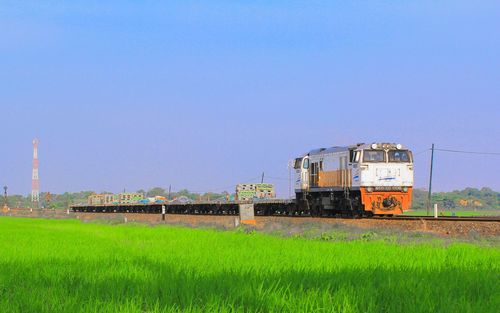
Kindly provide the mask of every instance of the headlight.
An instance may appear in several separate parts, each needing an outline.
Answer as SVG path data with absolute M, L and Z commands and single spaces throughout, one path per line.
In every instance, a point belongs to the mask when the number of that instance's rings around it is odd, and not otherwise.
M 407 188 L 406 186 L 402 188 L 402 191 L 406 193 L 407 191 L 408 193 L 408 186 Z
M 399 150 L 401 150 L 402 149 L 402 145 L 401 144 L 397 144 L 396 148 Z
M 372 150 L 373 149 L 377 149 L 377 143 L 376 145 L 375 143 L 371 145 Z
M 373 192 L 374 188 L 372 187 L 368 187 L 367 186 L 366 191 L 370 193 Z

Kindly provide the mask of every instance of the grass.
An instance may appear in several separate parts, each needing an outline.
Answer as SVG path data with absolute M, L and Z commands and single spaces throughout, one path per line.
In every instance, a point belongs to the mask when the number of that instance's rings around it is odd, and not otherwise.
M 496 312 L 500 306 L 500 251 L 497 246 L 486 246 L 461 243 L 445 245 L 438 242 L 400 245 L 377 240 L 329 241 L 286 238 L 242 231 L 222 231 L 163 226 L 86 224 L 73 220 L 16 219 L 3 217 L 0 221 L 0 312 L 399 312 Z

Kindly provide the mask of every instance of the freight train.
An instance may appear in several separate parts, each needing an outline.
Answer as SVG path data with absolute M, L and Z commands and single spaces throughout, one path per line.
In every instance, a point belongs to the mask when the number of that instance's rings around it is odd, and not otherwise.
M 412 152 L 402 144 L 388 143 L 375 143 L 371 144 L 357 144 L 348 146 L 317 149 L 294 159 L 296 200 L 275 200 L 274 186 L 270 184 L 239 184 L 236 189 L 236 199 L 199 202 L 192 201 L 182 202 L 163 199 L 144 199 L 142 194 L 128 193 L 117 195 L 106 194 L 90 196 L 88 205 L 73 206 L 73 211 L 94 212 L 126 212 L 192 214 L 212 214 L 217 215 L 238 214 L 240 203 L 253 203 L 255 215 L 322 216 L 353 216 L 396 215 L 410 209 L 411 205 L 414 176 L 414 169 Z
M 322 216 L 343 213 L 366 216 L 402 214 L 404 210 L 409 210 L 411 206 L 413 182 L 413 159 L 411 151 L 401 144 L 381 143 L 359 144 L 348 146 L 316 149 L 294 160 L 294 168 L 296 173 L 295 188 L 297 207 L 302 211 L 307 211 L 314 216 Z

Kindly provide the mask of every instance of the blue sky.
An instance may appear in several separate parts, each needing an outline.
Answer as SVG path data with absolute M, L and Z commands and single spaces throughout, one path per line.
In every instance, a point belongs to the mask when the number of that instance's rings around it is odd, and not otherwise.
M 287 196 L 287 160 L 318 147 L 377 141 L 402 142 L 418 153 L 434 144 L 441 148 L 496 152 L 500 150 L 500 3 L 495 1 L 233 1 L 102 1 L 0 1 L 0 130 L 1 136 L 0 183 L 9 185 L 12 193 L 29 194 L 31 170 L 31 139 L 36 136 L 40 139 L 41 189 L 55 193 L 81 190 L 112 191 L 145 189 L 156 186 L 203 191 L 232 190 L 234 184 L 259 176 L 264 170 L 278 186 L 280 195 Z M 488 186 L 500 191 L 499 156 L 464 155 L 439 152 L 436 156 L 435 189 L 440 190 Z M 425 152 L 416 156 L 416 187 L 427 186 L 429 154 Z

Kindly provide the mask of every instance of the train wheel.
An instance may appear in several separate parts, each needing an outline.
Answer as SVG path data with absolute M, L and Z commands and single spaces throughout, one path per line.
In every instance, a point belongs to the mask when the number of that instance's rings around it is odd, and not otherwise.
M 359 211 L 353 211 L 353 218 L 358 219 L 362 218 L 363 216 L 363 212 Z
M 318 204 L 313 204 L 310 211 L 310 216 L 313 217 L 320 217 L 322 214 L 322 206 Z
M 369 211 L 364 211 L 364 214 L 363 215 L 368 218 L 372 218 L 374 216 L 373 212 Z

